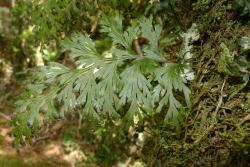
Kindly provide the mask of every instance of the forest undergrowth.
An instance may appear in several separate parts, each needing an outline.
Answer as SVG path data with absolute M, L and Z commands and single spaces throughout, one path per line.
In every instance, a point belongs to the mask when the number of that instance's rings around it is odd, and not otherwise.
M 0 17 L 0 120 L 0 166 L 88 166 L 127 166 L 136 167 L 157 166 L 161 167 L 172 166 L 220 166 L 244 167 L 250 165 L 250 86 L 249 82 L 250 72 L 250 4 L 247 0 L 189 0 L 184 2 L 179 0 L 149 1 L 119 2 L 115 0 L 109 1 L 85 1 L 85 5 L 78 5 L 84 2 L 79 0 L 58 2 L 49 0 L 47 6 L 24 0 L 20 0 L 11 5 L 1 4 Z M 74 41 L 81 43 L 80 38 L 75 39 L 73 34 L 77 32 L 90 34 L 89 39 L 94 41 L 98 52 L 104 50 L 106 56 L 109 52 L 108 48 L 117 49 L 109 51 L 113 54 L 129 56 L 131 50 L 112 36 L 102 15 L 111 18 L 119 11 L 124 20 L 121 33 L 131 33 L 129 26 L 141 25 L 143 19 L 131 25 L 132 20 L 144 16 L 148 18 L 152 17 L 152 33 L 157 34 L 157 26 L 162 26 L 158 43 L 155 48 L 151 41 L 147 41 L 134 51 L 138 56 L 149 53 L 149 58 L 156 62 L 146 61 L 145 78 L 152 75 L 150 71 L 156 67 L 164 67 L 165 61 L 154 56 L 153 51 L 161 55 L 167 62 L 185 64 L 183 77 L 185 85 L 190 91 L 190 106 L 180 90 L 173 91 L 173 98 L 181 104 L 175 109 L 180 115 L 177 122 L 164 122 L 170 104 L 166 103 L 161 112 L 149 112 L 148 106 L 141 105 L 149 102 L 147 98 L 141 100 L 134 100 L 139 114 L 131 117 L 131 124 L 124 124 L 130 121 L 126 115 L 133 103 L 125 104 L 121 108 L 114 106 L 115 110 L 123 118 L 113 120 L 101 115 L 98 122 L 92 117 L 85 117 L 77 107 L 61 116 L 53 118 L 52 114 L 48 116 L 49 121 L 36 127 L 36 120 L 29 124 L 29 120 L 23 124 L 17 121 L 27 117 L 17 117 L 19 104 L 15 102 L 27 96 L 22 94 L 28 92 L 27 85 L 31 83 L 35 85 L 32 75 L 37 67 L 47 65 L 53 61 L 59 63 L 70 69 L 77 69 L 77 61 L 84 61 L 78 57 L 70 58 L 70 51 L 77 54 L 77 49 L 81 46 L 71 45 Z M 64 87 L 59 76 L 55 82 L 47 83 L 42 95 L 50 93 L 57 85 Z M 122 73 L 121 77 L 125 75 L 121 71 L 131 65 L 134 58 L 125 61 L 118 65 L 117 74 Z M 55 10 L 50 18 L 38 15 L 51 8 Z M 69 97 L 64 96 L 63 102 L 56 105 L 56 109 L 62 109 Z M 149 77 L 152 86 L 162 82 Z M 62 49 L 61 40 L 66 38 L 65 43 L 66 49 Z M 44 120 L 44 108 L 38 118 Z M 96 84 L 100 84 L 103 78 L 99 77 Z M 36 95 L 28 95 L 30 101 Z M 66 6 L 68 11 L 60 10 Z M 84 42 L 89 42 L 86 35 Z M 99 103 L 106 104 L 105 99 Z M 71 110 L 70 101 L 67 107 Z M 96 68 L 102 67 L 101 62 Z M 56 5 L 62 5 L 57 10 Z M 94 59 L 97 63 L 100 59 Z M 52 30 L 50 24 L 54 25 Z

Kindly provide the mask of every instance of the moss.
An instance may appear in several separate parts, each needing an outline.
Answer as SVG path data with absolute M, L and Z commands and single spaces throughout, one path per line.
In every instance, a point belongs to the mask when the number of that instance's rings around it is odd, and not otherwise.
M 213 0 L 198 0 L 195 4 L 194 2 L 192 6 L 194 10 L 205 10 L 209 8 Z
M 27 164 L 26 164 L 19 158 L 15 156 L 0 156 L 0 167 L 26 167 L 29 165 Z
M 20 156 L 8 155 L 0 155 L 0 167 L 58 167 L 58 166 L 62 167 L 66 167 L 69 166 L 65 163 L 60 162 L 53 160 L 48 159 L 44 160 L 41 159 L 37 160 L 31 158 L 31 157 L 27 159 L 28 158 L 20 158 Z

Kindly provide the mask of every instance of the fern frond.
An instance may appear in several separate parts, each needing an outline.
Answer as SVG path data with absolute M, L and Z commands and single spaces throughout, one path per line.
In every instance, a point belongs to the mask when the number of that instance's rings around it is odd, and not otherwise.
M 141 36 L 142 36 L 148 39 L 150 44 L 150 50 L 155 51 L 159 51 L 158 47 L 158 43 L 160 39 L 160 36 L 162 29 L 159 25 L 155 25 L 154 27 L 153 21 L 153 17 L 151 15 L 149 18 L 145 18 L 145 17 L 139 19 L 138 21 L 141 28 Z
M 101 58 L 101 56 L 97 51 L 95 45 L 95 44 L 87 35 L 79 34 L 81 33 L 76 33 L 72 35 L 71 38 L 67 38 L 61 42 L 64 51 L 69 50 L 71 51 L 71 56 L 74 58 L 78 58 L 78 60 L 76 62 L 76 64 L 85 64 L 85 66 L 87 66 L 91 64 Z
M 175 98 L 174 93 L 176 91 L 183 92 L 186 101 L 189 106 L 190 104 L 190 92 L 189 88 L 185 85 L 186 81 L 185 80 L 181 75 L 182 74 L 184 69 L 183 65 L 169 63 L 162 67 L 156 70 L 155 74 L 156 76 L 156 80 L 158 81 L 159 85 L 155 87 L 154 93 L 154 97 L 155 101 L 159 103 L 159 104 L 156 110 L 158 112 L 162 111 L 163 106 L 169 105 L 168 111 L 165 118 L 165 121 L 173 120 L 177 123 L 180 119 L 180 114 L 177 110 L 181 107 L 181 103 Z
M 116 15 L 110 17 L 105 15 L 102 18 L 100 22 L 101 28 L 100 32 L 108 33 L 108 36 L 112 38 L 113 44 L 119 44 L 128 49 L 130 48 L 129 44 L 124 40 L 123 32 L 122 17 L 119 13 L 116 13 Z
M 99 53 L 96 48 L 95 44 L 89 36 L 76 33 L 62 42 L 62 47 L 66 50 L 70 51 L 70 55 L 75 58 L 78 68 L 70 68 L 57 63 L 52 63 L 47 66 L 42 68 L 37 74 L 36 82 L 34 87 L 30 89 L 30 93 L 26 100 L 19 101 L 20 109 L 16 119 L 19 125 L 26 131 L 25 122 L 30 125 L 41 124 L 40 116 L 48 120 L 58 117 L 64 118 L 65 112 L 71 112 L 76 108 L 82 111 L 83 115 L 91 116 L 98 120 L 104 117 L 115 118 L 121 117 L 120 110 L 124 111 L 129 123 L 135 114 L 140 115 L 142 110 L 146 112 L 161 112 L 163 109 L 168 108 L 165 121 L 175 120 L 175 122 L 179 122 L 181 114 L 178 111 L 182 105 L 181 100 L 175 98 L 175 93 L 183 93 L 187 104 L 190 104 L 190 91 L 185 84 L 186 82 L 182 76 L 184 65 L 180 64 L 168 63 L 162 55 L 158 45 L 160 39 L 161 27 L 157 25 L 153 25 L 152 17 L 137 20 L 123 32 L 122 17 L 117 13 L 114 17 L 103 16 L 101 23 L 101 32 L 106 32 L 113 41 L 113 46 L 108 52 L 113 55 L 109 57 L 105 57 L 103 53 Z M 135 56 L 132 47 L 133 40 L 139 35 L 149 39 L 149 43 L 142 49 L 143 57 L 139 57 Z

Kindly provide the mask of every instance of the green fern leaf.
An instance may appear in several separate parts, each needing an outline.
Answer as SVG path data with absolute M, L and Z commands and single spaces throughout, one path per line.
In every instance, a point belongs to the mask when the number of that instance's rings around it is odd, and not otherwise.
M 181 115 L 178 111 L 182 105 L 182 99 L 175 99 L 175 93 L 183 93 L 187 104 L 190 105 L 190 91 L 185 84 L 186 82 L 182 76 L 184 65 L 180 64 L 168 63 L 162 55 L 158 45 L 160 39 L 161 27 L 157 25 L 153 25 L 152 17 L 148 18 L 141 18 L 133 22 L 124 32 L 121 15 L 117 14 L 111 17 L 103 16 L 101 22 L 101 32 L 106 32 L 113 42 L 113 46 L 107 52 L 111 55 L 107 57 L 104 53 L 99 53 L 96 48 L 95 43 L 89 36 L 76 33 L 62 41 L 62 46 L 64 50 L 70 51 L 70 55 L 75 59 L 78 68 L 70 68 L 58 63 L 51 63 L 47 66 L 40 69 L 35 75 L 36 77 L 34 86 L 29 89 L 29 93 L 25 100 L 20 100 L 18 103 L 20 110 L 17 114 L 16 123 L 19 129 L 23 129 L 29 136 L 31 131 L 27 131 L 27 125 L 32 125 L 35 127 L 40 124 L 43 124 L 40 117 L 47 121 L 59 116 L 64 119 L 66 112 L 71 112 L 77 108 L 83 115 L 93 117 L 97 120 L 106 117 L 114 119 L 119 118 L 124 114 L 120 114 L 121 110 L 125 112 L 125 117 L 128 123 L 133 120 L 134 115 L 139 115 L 141 119 L 143 116 L 142 111 L 154 114 L 154 111 L 160 112 L 167 108 L 165 121 L 172 121 L 179 122 Z M 148 39 L 149 43 L 142 47 L 143 57 L 136 56 L 132 48 L 133 40 L 139 35 Z M 19 132 L 15 132 L 20 136 Z
M 183 65 L 175 64 L 170 64 L 170 63 L 156 70 L 155 74 L 156 76 L 156 80 L 158 81 L 159 85 L 155 87 L 154 93 L 154 97 L 155 101 L 159 103 L 159 104 L 156 110 L 158 112 L 160 112 L 164 106 L 168 105 L 169 107 L 168 111 L 165 118 L 165 121 L 169 121 L 172 120 L 176 122 L 180 121 L 180 114 L 178 110 L 181 106 L 181 102 L 177 101 L 174 95 L 174 91 L 176 91 L 183 92 L 186 101 L 189 106 L 191 104 L 190 99 L 190 91 L 186 85 L 185 84 L 185 79 L 181 76 L 183 69 L 184 71 L 184 67 Z

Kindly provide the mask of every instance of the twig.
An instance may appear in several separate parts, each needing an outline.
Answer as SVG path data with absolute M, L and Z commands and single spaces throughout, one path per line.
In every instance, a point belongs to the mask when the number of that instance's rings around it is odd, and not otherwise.
M 90 30 L 91 33 L 95 33 L 98 25 L 99 20 L 101 15 L 101 11 L 99 9 L 98 11 L 95 22 L 94 23 L 91 28 L 91 32 Z
M 82 126 L 82 121 L 83 119 L 81 111 L 79 109 L 79 113 L 78 126 L 79 131 L 80 130 Z
M 138 39 L 136 38 L 133 42 L 134 49 L 136 53 L 139 57 L 143 57 L 143 53 L 140 46 Z
M 223 100 L 223 95 L 224 97 L 223 91 L 225 86 L 226 80 L 227 82 L 227 77 L 225 77 L 225 78 L 222 85 L 220 92 L 220 95 L 216 109 L 214 113 L 213 118 L 214 122 L 213 120 L 214 123 L 216 119 L 216 116 L 222 104 Z
M 243 118 L 243 120 L 237 125 L 239 126 L 243 125 L 245 122 L 250 120 L 250 114 L 248 114 L 248 115 Z
M 11 117 L 1 112 L 0 111 L 0 116 L 9 121 L 11 121 Z
M 206 135 L 207 137 L 207 135 L 214 127 L 214 126 L 217 122 L 216 115 L 217 117 L 218 112 L 221 107 L 223 100 L 223 92 L 225 85 L 226 82 L 228 77 L 226 76 L 224 79 L 220 92 L 220 94 L 216 108 L 212 116 L 212 122 L 211 124 L 205 132 L 204 130 L 204 132 L 194 143 L 194 144 L 198 144 Z
M 241 84 L 240 87 L 229 96 L 228 100 L 230 100 L 237 95 L 240 91 L 246 87 L 249 82 L 249 79 L 248 79 L 244 82 L 246 83 Z
M 32 143 L 36 143 L 42 140 L 49 139 L 50 139 L 56 136 L 66 125 L 70 124 L 71 123 L 67 120 L 63 120 L 65 121 L 60 121 L 57 123 L 47 131 L 43 134 L 42 134 L 38 137 L 32 139 Z

